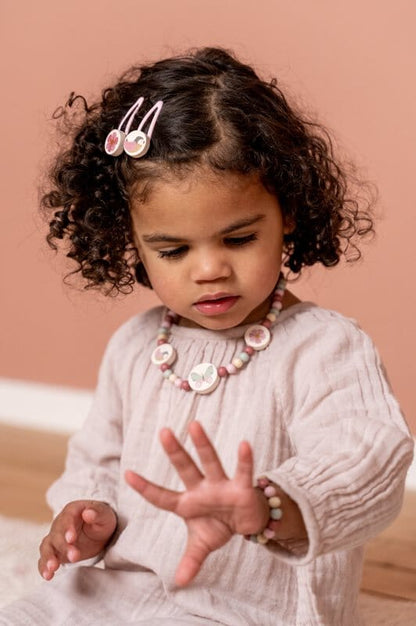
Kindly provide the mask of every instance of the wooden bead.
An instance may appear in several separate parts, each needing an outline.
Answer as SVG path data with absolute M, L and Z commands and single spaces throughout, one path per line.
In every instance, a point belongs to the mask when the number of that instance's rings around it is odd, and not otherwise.
M 274 496 L 269 498 L 268 503 L 271 509 L 272 508 L 277 508 L 281 506 L 281 500 L 278 496 Z

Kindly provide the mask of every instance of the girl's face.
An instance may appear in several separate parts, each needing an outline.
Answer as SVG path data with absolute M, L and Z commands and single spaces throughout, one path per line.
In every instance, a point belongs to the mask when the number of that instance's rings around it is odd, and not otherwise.
M 267 191 L 256 176 L 226 173 L 221 175 L 200 168 L 184 179 L 157 183 L 145 202 L 132 201 L 132 216 L 136 242 L 140 256 L 154 290 L 165 305 L 181 316 L 183 323 L 215 330 L 227 329 L 248 322 L 257 322 L 266 315 L 270 305 L 269 298 L 276 284 L 281 266 L 283 235 L 287 232 L 277 198 Z

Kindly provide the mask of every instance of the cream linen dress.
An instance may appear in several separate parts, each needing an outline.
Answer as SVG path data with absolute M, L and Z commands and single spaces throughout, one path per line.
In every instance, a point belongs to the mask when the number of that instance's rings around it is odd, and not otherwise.
M 181 390 L 165 379 L 150 360 L 163 310 L 159 306 L 126 322 L 112 337 L 103 359 L 92 409 L 83 429 L 71 439 L 65 474 L 49 489 L 48 500 L 56 513 L 70 500 L 91 498 L 111 503 L 120 520 L 115 538 L 104 555 L 104 569 L 88 565 L 65 567 L 50 583 L 43 582 L 37 591 L 0 611 L 0 625 L 87 626 L 206 624 L 276 626 L 354 626 L 360 622 L 356 606 L 362 566 L 363 544 L 393 520 L 400 509 L 406 471 L 412 459 L 413 441 L 386 380 L 379 357 L 369 337 L 352 320 L 309 303 L 298 303 L 280 314 L 269 348 L 256 354 L 241 372 L 222 381 L 213 393 L 203 396 Z M 184 488 L 159 444 L 158 433 L 163 426 L 171 427 L 181 441 L 192 451 L 186 427 L 196 418 L 202 423 L 218 452 L 227 473 L 234 474 L 239 440 L 249 440 L 254 450 L 256 475 L 265 474 L 282 487 L 298 504 L 304 516 L 309 542 L 288 547 L 271 542 L 265 547 L 251 543 L 238 536 L 208 558 L 196 579 L 187 588 L 177 588 L 172 579 L 187 538 L 184 521 L 147 503 L 123 481 L 124 470 L 130 468 L 171 489 Z M 179 355 L 173 370 L 183 379 L 198 362 L 227 363 L 243 348 L 243 327 L 217 332 L 174 325 L 171 340 Z

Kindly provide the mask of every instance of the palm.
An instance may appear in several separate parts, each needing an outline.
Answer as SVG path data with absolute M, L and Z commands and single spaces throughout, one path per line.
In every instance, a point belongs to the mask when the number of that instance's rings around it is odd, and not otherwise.
M 199 469 L 192 459 L 179 443 L 170 430 L 164 429 L 161 434 L 162 445 L 186 487 L 185 492 L 175 492 L 153 484 L 132 472 L 126 472 L 127 482 L 150 502 L 159 508 L 173 512 L 184 519 L 188 530 L 188 540 L 185 552 L 177 571 L 176 582 L 183 585 L 189 582 L 198 572 L 203 562 L 209 553 L 223 546 L 235 533 L 244 534 L 256 532 L 266 525 L 267 517 L 267 506 L 253 487 L 253 464 L 251 448 L 247 442 L 240 443 L 237 467 L 234 478 L 229 479 L 225 473 L 214 449 L 202 428 L 197 422 L 193 422 L 189 430 L 199 456 L 205 475 Z

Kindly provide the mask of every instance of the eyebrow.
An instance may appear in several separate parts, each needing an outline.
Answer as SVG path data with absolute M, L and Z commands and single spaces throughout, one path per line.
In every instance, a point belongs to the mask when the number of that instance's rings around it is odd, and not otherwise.
M 226 235 L 240 229 L 249 227 L 265 219 L 265 214 L 258 214 L 258 215 L 248 218 L 235 221 L 218 233 L 220 235 Z M 155 232 L 147 235 L 143 235 L 143 240 L 147 243 L 178 243 L 184 241 L 183 237 L 172 236 L 167 234 Z

